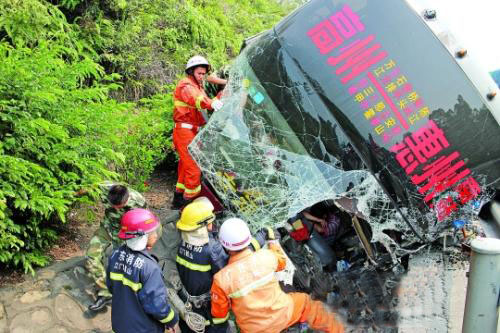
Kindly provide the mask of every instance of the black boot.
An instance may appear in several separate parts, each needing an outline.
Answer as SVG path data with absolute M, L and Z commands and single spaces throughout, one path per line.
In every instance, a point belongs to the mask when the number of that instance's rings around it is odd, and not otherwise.
M 184 204 L 183 193 L 179 192 L 174 192 L 173 201 L 172 199 L 171 209 L 176 209 L 176 210 L 180 209 L 183 205 Z
M 99 311 L 105 307 L 106 305 L 111 303 L 112 299 L 112 297 L 108 296 L 98 296 L 95 302 L 87 308 L 91 311 Z

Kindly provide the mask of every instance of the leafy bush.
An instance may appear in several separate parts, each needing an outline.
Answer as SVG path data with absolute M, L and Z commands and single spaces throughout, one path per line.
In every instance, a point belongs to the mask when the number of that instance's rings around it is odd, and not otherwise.
M 107 98 L 108 91 L 114 86 L 95 83 L 88 87 L 82 86 L 82 82 L 89 79 L 97 80 L 102 78 L 102 70 L 89 59 L 69 60 L 70 55 L 60 45 L 50 42 L 41 42 L 35 48 L 13 47 L 3 41 L 0 45 L 0 125 L 0 202 L 0 262 L 23 266 L 25 270 L 32 270 L 32 264 L 42 264 L 47 261 L 40 253 L 55 239 L 55 234 L 48 226 L 50 221 L 56 219 L 64 222 L 66 211 L 75 199 L 74 192 L 80 188 L 89 186 L 109 177 L 117 176 L 106 168 L 110 161 L 124 160 L 122 156 L 103 143 L 108 141 L 106 129 L 98 125 L 103 119 L 111 118 L 117 110 L 117 103 Z
M 159 105 L 168 103 L 157 97 L 144 100 L 138 108 L 132 103 L 119 103 L 109 98 L 110 91 L 120 89 L 119 85 L 112 82 L 120 76 L 105 74 L 102 68 L 91 59 L 83 46 L 76 41 L 69 41 L 65 33 L 58 38 L 56 33 L 51 33 L 52 39 L 36 40 L 36 36 L 20 35 L 6 28 L 10 22 L 6 19 L 1 21 L 9 39 L 0 43 L 0 263 L 23 267 L 25 271 L 33 271 L 33 265 L 44 265 L 48 260 L 42 253 L 57 237 L 50 224 L 65 221 L 65 214 L 74 202 L 84 200 L 74 195 L 81 188 L 91 189 L 91 195 L 96 196 L 96 185 L 105 179 L 117 179 L 121 172 L 131 183 L 143 183 L 164 152 L 168 142 L 166 135 L 168 124 L 157 121 L 169 113 Z M 37 24 L 36 13 L 25 12 L 29 17 L 21 21 Z M 58 11 L 53 7 L 46 13 Z M 61 16 L 57 15 L 52 19 L 60 20 Z
M 136 184 L 136 188 L 140 190 L 144 190 L 144 181 L 150 176 L 156 165 L 164 159 L 166 155 L 172 151 L 172 141 L 171 134 L 173 126 L 172 117 L 173 105 L 173 101 L 170 95 L 159 94 L 148 98 L 144 98 L 140 100 L 135 109 L 131 109 L 122 115 L 121 122 L 124 126 L 125 137 L 113 146 L 113 150 L 124 152 L 126 159 L 125 163 L 117 166 L 116 171 L 121 174 L 128 183 Z

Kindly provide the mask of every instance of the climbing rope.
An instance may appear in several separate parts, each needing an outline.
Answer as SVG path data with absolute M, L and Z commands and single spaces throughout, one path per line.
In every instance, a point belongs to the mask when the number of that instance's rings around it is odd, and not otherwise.
M 204 333 L 205 329 L 205 325 L 206 320 L 202 315 L 192 312 L 188 311 L 187 313 L 186 311 L 185 319 L 184 317 L 186 323 L 190 329 L 198 333 Z
M 177 310 L 188 326 L 189 328 L 197 333 L 204 333 L 206 323 L 206 319 L 201 315 L 191 311 L 191 303 L 184 303 L 177 294 L 177 290 L 171 288 L 167 288 L 167 295 L 171 303 Z

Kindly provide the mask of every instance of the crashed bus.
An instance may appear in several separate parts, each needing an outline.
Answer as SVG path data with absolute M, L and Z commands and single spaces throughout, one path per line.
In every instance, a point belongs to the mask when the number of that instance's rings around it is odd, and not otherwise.
M 279 225 L 298 212 L 323 200 L 331 200 L 344 210 L 369 222 L 377 241 L 385 239 L 383 230 L 396 229 L 410 238 L 425 242 L 433 240 L 454 221 L 475 219 L 481 207 L 494 198 L 500 186 L 500 144 L 500 102 L 495 98 L 494 83 L 487 75 L 467 67 L 467 50 L 456 49 L 449 31 L 436 36 L 426 20 L 433 22 L 432 12 L 416 13 L 406 2 L 382 3 L 339 1 L 333 2 L 311 1 L 269 30 L 247 41 L 241 53 L 233 62 L 223 110 L 214 114 L 190 147 L 190 151 L 201 168 L 205 178 L 226 207 L 244 217 L 254 228 Z M 386 16 L 388 10 L 398 15 Z
M 451 33 L 438 25 L 435 11 L 417 11 L 405 1 L 309 1 L 273 28 L 246 41 L 240 55 L 232 62 L 229 81 L 223 96 L 224 108 L 213 114 L 188 149 L 202 170 L 206 185 L 221 204 L 226 216 L 236 215 L 246 220 L 253 230 L 268 226 L 281 230 L 283 237 L 281 242 L 297 270 L 292 283 L 300 289 L 314 291 L 321 297 L 336 291 L 335 277 L 344 269 L 336 263 L 342 260 L 354 269 L 365 269 L 367 264 L 392 270 L 401 264 L 401 257 L 439 239 L 449 229 L 479 220 L 479 213 L 489 209 L 498 198 L 500 186 L 500 97 L 496 96 L 495 84 L 487 74 L 476 68 L 475 63 L 458 44 Z M 323 244 L 321 239 L 305 222 L 299 225 L 309 229 L 308 238 L 301 243 L 288 236 L 298 229 L 293 217 L 319 203 L 325 203 L 335 208 L 352 229 L 343 240 L 337 240 L 346 249 L 342 255 Z M 494 221 L 487 222 L 490 231 L 497 228 Z M 352 244 L 353 240 L 358 242 L 358 250 Z

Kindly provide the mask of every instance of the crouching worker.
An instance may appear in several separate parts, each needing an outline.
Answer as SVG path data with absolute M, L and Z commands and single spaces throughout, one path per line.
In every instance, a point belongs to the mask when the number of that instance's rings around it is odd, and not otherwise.
M 236 218 L 230 218 L 222 224 L 219 234 L 219 240 L 229 253 L 229 264 L 215 275 L 211 291 L 212 312 L 213 318 L 224 318 L 231 308 L 236 318 L 236 323 L 242 333 L 264 332 L 269 333 L 278 333 L 297 323 L 307 322 L 312 329 L 330 333 L 340 333 L 344 331 L 342 324 L 335 319 L 334 314 L 328 311 L 321 302 L 314 301 L 305 293 L 288 293 L 283 292 L 275 276 L 275 272 L 285 269 L 286 259 L 276 240 L 269 242 L 269 248 L 253 252 L 248 248 L 251 238 L 249 228 L 243 220 Z
M 205 333 L 225 333 L 228 329 L 227 316 L 215 319 L 211 317 L 210 302 L 210 291 L 214 274 L 227 264 L 228 256 L 219 242 L 214 239 L 211 232 L 215 218 L 213 211 L 214 207 L 207 198 L 199 198 L 187 205 L 182 212 L 180 219 L 177 223 L 177 227 L 181 232 L 182 241 L 179 247 L 176 259 L 177 267 L 183 288 L 179 296 L 186 302 L 192 303 L 192 311 L 203 316 L 206 320 Z M 183 333 L 193 332 L 183 320 L 180 320 L 180 327 Z
M 107 182 L 99 186 L 107 193 L 104 201 L 105 209 L 105 215 L 99 227 L 94 234 L 90 242 L 86 252 L 87 259 L 85 265 L 91 277 L 95 282 L 97 290 L 96 301 L 88 307 L 90 311 L 98 311 L 104 308 L 107 304 L 111 303 L 111 295 L 106 286 L 106 273 L 105 264 L 108 260 L 106 252 L 109 256 L 110 250 L 117 248 L 124 242 L 118 238 L 118 233 L 120 229 L 120 222 L 123 215 L 128 211 L 135 208 L 146 208 L 146 200 L 140 193 L 126 186 Z
M 166 288 L 162 276 L 161 270 L 156 260 L 149 252 L 158 239 L 157 230 L 160 224 L 156 216 L 146 209 L 133 209 L 124 214 L 121 220 L 121 229 L 118 235 L 120 239 L 126 240 L 126 243 L 114 251 L 109 260 L 106 283 L 109 290 L 113 294 L 111 315 L 113 332 L 118 333 L 148 333 L 179 332 L 177 315 L 167 301 Z

